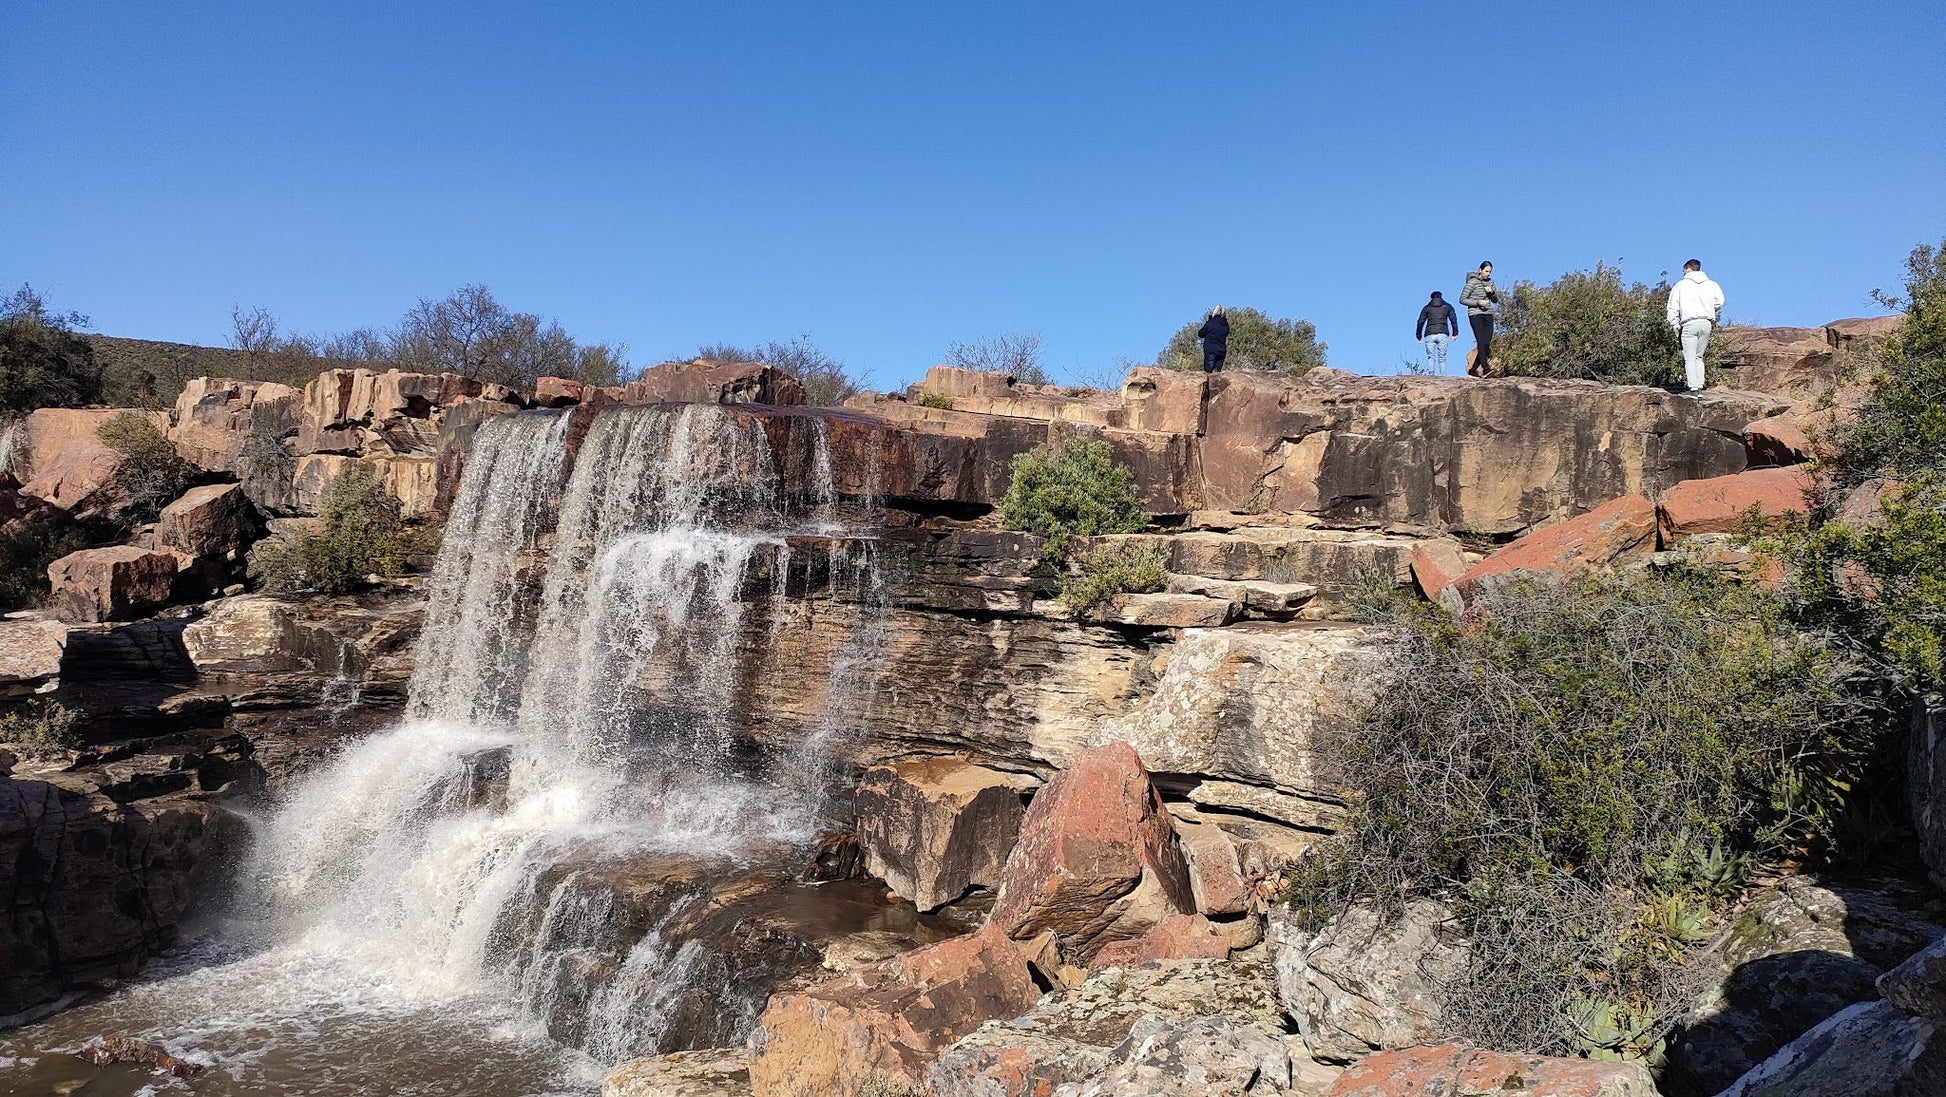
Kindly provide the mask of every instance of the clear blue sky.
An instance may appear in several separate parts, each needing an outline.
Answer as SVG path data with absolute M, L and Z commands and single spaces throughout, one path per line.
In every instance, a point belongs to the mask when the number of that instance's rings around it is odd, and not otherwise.
M 220 344 L 232 304 L 269 306 L 290 328 L 317 331 L 390 323 L 417 298 L 484 281 L 510 306 L 559 318 L 578 338 L 624 340 L 642 364 L 716 340 L 753 341 L 805 334 L 885 387 L 913 378 L 953 340 L 1006 331 L 1038 331 L 1056 375 L 1080 376 L 1154 354 L 1175 327 L 1217 302 L 1314 320 L 1341 368 L 1387 372 L 1414 349 L 1409 326 L 1429 289 L 1456 295 L 1463 270 L 1490 256 L 1503 283 L 1615 260 L 1644 281 L 1700 255 L 1743 321 L 1800 325 L 1874 311 L 1866 292 L 1894 285 L 1909 247 L 1946 235 L 1946 3 L 1580 3 L 1249 5 L 1054 4 L 291 3 L 5 0 L 0 13 L 0 287 L 28 280 L 108 333 Z

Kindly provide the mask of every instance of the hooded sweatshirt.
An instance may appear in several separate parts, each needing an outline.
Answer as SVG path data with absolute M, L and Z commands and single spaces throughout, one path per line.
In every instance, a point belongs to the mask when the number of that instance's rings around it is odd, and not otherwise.
M 1490 315 L 1493 311 L 1493 298 L 1497 296 L 1491 277 L 1476 269 L 1466 274 L 1459 300 L 1467 309 L 1469 316 Z
M 1672 288 L 1667 302 L 1666 315 L 1668 323 L 1679 328 L 1687 321 L 1701 319 L 1717 322 L 1724 304 L 1724 295 L 1720 286 L 1700 271 L 1688 271 Z

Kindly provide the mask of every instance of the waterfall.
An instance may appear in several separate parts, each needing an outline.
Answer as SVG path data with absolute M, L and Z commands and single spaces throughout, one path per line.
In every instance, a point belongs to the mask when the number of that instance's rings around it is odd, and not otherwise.
M 344 960 L 421 999 L 485 994 L 509 1000 L 604 1058 L 674 1049 L 682 1038 L 670 1019 L 699 993 L 701 946 L 674 928 L 697 894 L 677 890 L 650 924 L 619 906 L 593 867 L 649 857 L 738 858 L 803 844 L 813 836 L 836 741 L 863 723 L 855 702 L 868 694 L 883 634 L 870 611 L 843 644 L 820 726 L 771 766 L 742 746 L 732 722 L 745 599 L 785 596 L 790 536 L 812 536 L 830 545 L 832 591 L 867 607 L 884 601 L 874 544 L 842 534 L 823 420 L 811 416 L 789 425 L 790 461 L 775 456 L 762 419 L 719 406 L 689 405 L 607 410 L 598 415 L 570 461 L 570 415 L 532 411 L 488 422 L 474 441 L 428 591 L 429 603 L 403 723 L 357 744 L 299 784 L 263 829 L 251 870 L 276 945 Z M 761 1007 L 763 987 L 715 986 L 718 1038 L 741 1038 Z M 508 772 L 501 794 L 482 789 L 488 772 Z M 754 561 L 770 563 L 772 582 L 752 582 Z M 802 483 L 787 484 L 781 468 L 803 464 Z

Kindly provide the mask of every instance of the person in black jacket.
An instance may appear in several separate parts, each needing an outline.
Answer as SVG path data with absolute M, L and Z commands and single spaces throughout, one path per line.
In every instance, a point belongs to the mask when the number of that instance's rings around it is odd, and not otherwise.
M 1430 371 L 1433 375 L 1444 376 L 1446 371 L 1447 350 L 1451 340 L 1458 335 L 1457 315 L 1452 306 L 1446 303 L 1440 291 L 1433 291 L 1427 304 L 1422 307 L 1415 328 L 1415 339 L 1422 341 L 1426 351 Z
M 1202 345 L 1204 360 L 1203 370 L 1206 374 L 1221 371 L 1227 353 L 1227 342 L 1230 332 L 1230 325 L 1220 304 L 1209 311 L 1196 336 Z

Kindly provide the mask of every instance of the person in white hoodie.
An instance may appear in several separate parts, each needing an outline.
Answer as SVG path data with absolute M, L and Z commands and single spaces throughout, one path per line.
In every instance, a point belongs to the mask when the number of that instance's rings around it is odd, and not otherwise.
M 1671 290 L 1666 307 L 1666 319 L 1678 334 L 1681 344 L 1688 391 L 1701 391 L 1705 386 L 1704 356 L 1712 332 L 1719 320 L 1725 299 L 1721 286 L 1704 274 L 1699 259 L 1690 259 L 1684 265 L 1684 275 Z

